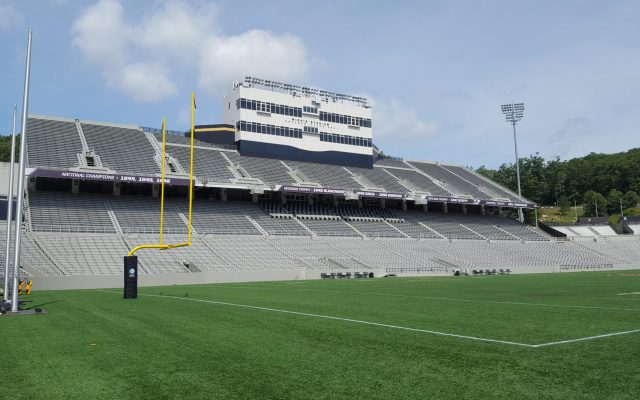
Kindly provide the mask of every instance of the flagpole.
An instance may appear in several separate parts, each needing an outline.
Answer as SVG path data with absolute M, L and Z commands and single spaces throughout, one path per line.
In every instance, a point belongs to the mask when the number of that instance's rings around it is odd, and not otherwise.
M 3 299 L 5 302 L 9 300 L 9 277 L 10 269 L 11 247 L 11 234 L 13 214 L 14 171 L 15 155 L 15 145 L 16 121 L 17 105 L 14 104 L 13 109 L 12 137 L 11 144 L 10 168 L 9 177 L 9 184 L 7 198 L 7 222 L 6 245 L 5 260 L 3 294 Z
M 24 192 L 26 148 L 27 124 L 28 109 L 30 74 L 31 53 L 32 39 L 32 30 L 28 30 L 28 42 L 26 60 L 25 76 L 22 111 L 22 116 L 20 148 L 19 169 L 18 183 L 15 224 L 14 261 L 13 265 L 14 269 L 13 276 L 12 297 L 11 312 L 18 312 L 18 284 L 20 269 L 20 259 L 21 243 L 24 196 Z

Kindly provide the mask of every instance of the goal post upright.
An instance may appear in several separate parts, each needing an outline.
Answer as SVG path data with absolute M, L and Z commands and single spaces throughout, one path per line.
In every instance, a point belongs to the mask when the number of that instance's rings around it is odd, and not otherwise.
M 191 114 L 190 147 L 190 163 L 189 186 L 189 199 L 188 222 L 188 238 L 187 242 L 189 247 L 191 245 L 192 227 L 192 214 L 193 192 L 194 183 L 193 178 L 194 152 L 194 141 L 195 119 L 195 110 L 196 106 L 195 101 L 195 94 L 196 93 L 192 92 L 191 101 Z
M 191 118 L 190 141 L 189 194 L 188 216 L 187 231 L 187 241 L 182 243 L 172 244 L 165 244 L 163 235 L 164 225 L 164 206 L 165 186 L 166 164 L 166 117 L 163 117 L 162 125 L 161 168 L 160 218 L 159 227 L 159 244 L 144 244 L 136 246 L 129 251 L 128 255 L 124 257 L 124 299 L 137 298 L 137 256 L 133 255 L 139 250 L 144 249 L 152 249 L 165 250 L 174 248 L 191 246 L 192 240 L 193 198 L 194 184 L 194 154 L 195 110 L 196 106 L 195 101 L 195 93 L 192 91 L 191 102 Z
M 162 126 L 162 135 L 161 158 L 161 192 L 160 196 L 161 200 L 160 213 L 159 242 L 162 246 L 163 242 L 163 236 L 164 214 L 164 205 L 165 183 L 165 178 L 166 150 L 166 117 L 163 117 Z

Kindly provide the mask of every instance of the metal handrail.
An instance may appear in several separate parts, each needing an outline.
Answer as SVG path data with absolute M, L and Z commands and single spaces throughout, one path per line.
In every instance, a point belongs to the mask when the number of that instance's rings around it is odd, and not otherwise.
M 112 227 L 90 226 L 76 225 L 78 226 L 64 225 L 46 225 L 34 224 L 31 229 L 36 232 L 45 232 L 76 233 L 115 233 L 115 229 Z

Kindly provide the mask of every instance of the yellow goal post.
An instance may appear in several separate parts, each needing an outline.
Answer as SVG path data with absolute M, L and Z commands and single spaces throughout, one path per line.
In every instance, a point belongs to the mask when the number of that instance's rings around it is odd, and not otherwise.
M 131 249 L 127 256 L 133 256 L 138 250 L 145 249 L 157 249 L 162 250 L 190 246 L 192 241 L 192 223 L 194 178 L 193 174 L 194 156 L 194 149 L 195 107 L 195 95 L 192 91 L 191 102 L 191 116 L 190 139 L 190 156 L 189 179 L 189 195 L 187 241 L 182 243 L 172 244 L 165 244 L 163 236 L 164 224 L 164 205 L 165 183 L 166 155 L 166 117 L 162 120 L 161 173 L 160 206 L 160 218 L 159 243 L 155 244 L 145 244 L 139 245 Z

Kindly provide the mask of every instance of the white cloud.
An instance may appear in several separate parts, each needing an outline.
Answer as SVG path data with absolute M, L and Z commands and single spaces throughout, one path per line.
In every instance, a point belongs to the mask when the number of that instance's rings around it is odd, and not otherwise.
M 21 15 L 17 11 L 11 4 L 0 4 L 0 29 L 8 28 L 21 19 Z
M 170 80 L 167 72 L 162 66 L 143 63 L 135 63 L 133 64 L 128 64 L 117 70 L 118 74 L 113 76 L 109 74 L 106 79 L 111 85 L 120 89 L 129 96 L 135 100 L 141 102 L 156 102 L 177 93 L 177 88 Z
M 102 0 L 85 10 L 83 14 L 74 22 L 73 29 L 75 35 L 72 43 L 81 49 L 85 58 L 90 62 L 102 66 L 107 70 L 124 66 L 128 57 L 127 46 L 129 31 L 123 20 L 123 9 L 119 1 L 107 0 Z
M 437 124 L 431 121 L 424 120 L 415 110 L 405 104 L 394 98 L 373 98 L 371 102 L 373 108 L 374 134 L 376 138 L 387 138 L 395 136 L 407 138 L 411 138 L 431 136 L 437 134 L 438 130 Z
M 253 75 L 261 77 L 270 77 L 268 79 L 297 81 L 304 79 L 304 75 L 308 69 L 307 53 L 304 45 L 300 39 L 291 35 L 276 36 L 265 30 L 251 30 L 241 35 L 225 38 L 210 38 L 211 42 L 204 46 L 206 50 L 203 53 L 200 75 L 200 83 L 205 87 L 214 91 L 228 84 L 234 78 L 242 78 L 246 75 Z
M 304 79 L 309 68 L 307 50 L 300 39 L 289 34 L 280 35 L 264 30 L 251 30 L 235 36 L 224 36 L 217 27 L 218 7 L 211 4 L 195 6 L 188 2 L 179 0 L 165 0 L 156 8 L 139 20 L 129 20 L 120 0 L 100 0 L 85 10 L 73 25 L 73 44 L 80 49 L 87 61 L 99 68 L 108 85 L 122 91 L 137 101 L 155 102 L 176 94 L 178 77 L 194 76 L 199 86 L 211 94 L 220 95 L 233 80 L 241 79 L 246 75 L 254 75 L 272 79 L 300 81 Z

